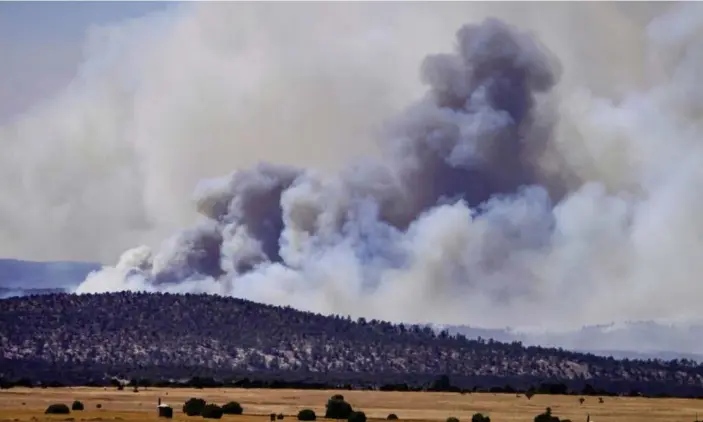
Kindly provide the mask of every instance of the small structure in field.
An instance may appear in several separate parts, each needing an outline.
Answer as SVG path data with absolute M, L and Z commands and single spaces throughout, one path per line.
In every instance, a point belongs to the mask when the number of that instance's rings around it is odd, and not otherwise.
M 161 403 L 161 399 L 159 397 L 159 403 L 157 406 L 158 412 L 158 416 L 161 417 L 170 419 L 173 418 L 173 408 L 168 405 L 164 403 Z

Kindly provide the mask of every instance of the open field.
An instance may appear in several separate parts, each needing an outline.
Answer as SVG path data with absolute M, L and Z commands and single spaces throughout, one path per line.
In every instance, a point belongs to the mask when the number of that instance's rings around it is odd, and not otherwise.
M 287 415 L 295 415 L 299 409 L 311 407 L 319 415 L 324 414 L 324 406 L 328 397 L 339 392 L 357 409 L 365 411 L 368 417 L 383 419 L 390 413 L 396 413 L 401 420 L 430 421 L 443 420 L 450 416 L 457 416 L 462 422 L 469 421 L 473 413 L 480 412 L 490 415 L 493 422 L 512 421 L 532 421 L 534 416 L 550 406 L 556 416 L 584 422 L 589 412 L 593 422 L 694 422 L 697 413 L 703 415 L 703 400 L 626 398 L 604 398 L 605 402 L 601 405 L 596 397 L 587 397 L 584 405 L 579 405 L 578 396 L 535 396 L 531 400 L 511 394 L 479 394 L 396 392 L 336 391 L 244 389 L 150 389 L 135 393 L 129 389 L 118 391 L 113 388 L 74 388 L 32 389 L 15 388 L 0 391 L 0 422 L 13 421 L 75 421 L 157 421 L 155 405 L 158 397 L 174 407 L 174 421 L 203 420 L 199 417 L 190 418 L 181 413 L 181 406 L 189 397 L 200 397 L 219 404 L 232 400 L 239 401 L 244 408 L 244 416 L 224 416 L 222 420 L 232 422 L 266 422 L 270 412 L 286 414 L 284 421 L 296 420 Z M 73 400 L 83 401 L 86 410 L 68 415 L 43 415 L 45 408 L 52 403 L 65 403 L 70 405 Z M 96 404 L 101 404 L 103 409 L 96 409 Z

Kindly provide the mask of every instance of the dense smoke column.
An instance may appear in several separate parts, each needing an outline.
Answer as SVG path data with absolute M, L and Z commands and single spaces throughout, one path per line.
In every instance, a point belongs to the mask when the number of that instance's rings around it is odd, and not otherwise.
M 329 251 L 344 245 L 351 260 L 365 262 L 361 277 L 365 286 L 381 282 L 384 271 L 408 265 L 408 251 L 399 245 L 406 230 L 424 213 L 439 205 L 461 201 L 477 212 L 481 212 L 481 205 L 497 195 L 513 194 L 537 181 L 537 169 L 529 152 L 535 118 L 535 94 L 548 91 L 557 81 L 557 71 L 549 56 L 533 38 L 495 19 L 488 19 L 480 24 L 463 26 L 457 33 L 456 53 L 428 56 L 421 65 L 421 78 L 429 87 L 428 95 L 390 122 L 382 159 L 357 162 L 334 177 L 321 177 L 313 172 L 272 164 L 261 164 L 252 169 L 238 171 L 222 179 L 203 181 L 197 190 L 195 200 L 203 221 L 166 242 L 147 265 L 139 264 L 146 283 L 158 285 L 200 280 L 236 280 L 238 276 L 264 271 L 266 265 L 278 264 L 297 271 L 308 262 L 330 256 Z M 466 284 L 477 282 L 460 275 Z
M 538 178 L 533 151 L 540 145 L 527 145 L 527 141 L 545 143 L 550 131 L 543 131 L 542 138 L 527 137 L 534 131 L 534 94 L 548 91 L 558 80 L 558 68 L 546 51 L 531 35 L 522 33 L 495 19 L 489 19 L 478 25 L 466 25 L 457 32 L 457 54 L 441 54 L 427 57 L 421 67 L 422 81 L 431 87 L 427 98 L 412 107 L 395 121 L 392 130 L 390 157 L 400 180 L 404 183 L 406 191 L 414 192 L 412 200 L 405 208 L 406 212 L 396 223 L 402 228 L 416 218 L 418 214 L 444 200 L 464 199 L 474 209 L 494 195 L 514 193 L 520 186 L 534 184 Z

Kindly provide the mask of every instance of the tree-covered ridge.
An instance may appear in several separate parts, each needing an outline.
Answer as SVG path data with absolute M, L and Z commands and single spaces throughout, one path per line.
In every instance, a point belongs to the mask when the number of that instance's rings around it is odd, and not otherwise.
M 628 388 L 654 383 L 662 385 L 700 387 L 703 380 L 703 368 L 692 361 L 620 360 L 550 348 L 524 347 L 520 344 L 471 339 L 436 332 L 428 327 L 397 325 L 381 321 L 325 316 L 284 307 L 269 306 L 234 298 L 209 295 L 184 295 L 123 292 L 119 293 L 79 295 L 56 294 L 0 300 L 0 372 L 31 377 L 33 368 L 48 367 L 88 374 L 149 372 L 150 376 L 171 377 L 204 374 L 243 374 L 308 377 L 327 380 L 354 377 L 378 384 L 428 379 L 441 374 L 450 374 L 453 382 L 461 384 L 510 381 L 560 380 L 577 382 L 620 383 Z

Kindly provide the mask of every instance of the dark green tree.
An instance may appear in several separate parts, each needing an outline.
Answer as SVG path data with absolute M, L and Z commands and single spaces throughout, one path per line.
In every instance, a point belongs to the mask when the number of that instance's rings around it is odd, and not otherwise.
M 243 409 L 239 402 L 233 401 L 231 401 L 222 406 L 223 415 L 224 414 L 231 414 L 240 415 L 243 413 Z
M 200 415 L 204 418 L 213 419 L 221 419 L 223 415 L 223 411 L 221 407 L 215 404 L 209 403 L 211 404 L 206 404 L 203 408 Z
M 201 415 L 202 411 L 207 404 L 205 400 L 200 398 L 192 398 L 185 402 L 182 410 L 186 415 L 191 416 L 196 416 Z
M 315 412 L 311 409 L 303 409 L 298 412 L 297 419 L 300 421 L 314 421 L 316 420 L 316 416 Z
M 334 395 L 329 399 L 327 403 L 326 408 L 325 418 L 330 419 L 348 419 L 353 411 L 352 407 L 349 403 L 345 401 L 343 395 Z
M 70 414 L 70 410 L 68 406 L 65 404 L 51 404 L 53 405 L 48 406 L 46 410 L 45 409 L 45 414 Z

